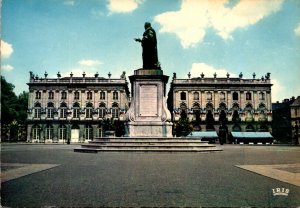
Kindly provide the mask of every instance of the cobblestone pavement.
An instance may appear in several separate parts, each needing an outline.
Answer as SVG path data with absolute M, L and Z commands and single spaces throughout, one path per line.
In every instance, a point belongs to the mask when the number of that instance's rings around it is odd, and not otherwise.
M 76 153 L 72 150 L 80 145 L 42 145 L 20 144 L 1 144 L 1 153 L 2 175 L 10 171 L 16 171 L 25 166 L 29 168 L 44 164 L 47 168 L 30 172 L 1 183 L 1 205 L 9 207 L 39 207 L 43 206 L 72 207 L 115 207 L 119 206 L 128 207 L 139 207 L 143 206 L 152 207 L 188 206 L 235 207 L 245 206 L 268 207 L 295 207 L 300 206 L 300 187 L 295 185 L 272 178 L 266 174 L 255 172 L 255 167 L 274 167 L 278 170 L 296 174 L 300 172 L 299 168 L 300 158 L 300 148 L 291 146 L 263 146 L 223 145 L 223 152 L 201 153 L 147 153 L 105 152 L 96 154 Z M 252 168 L 250 172 L 237 166 Z M 277 195 L 278 191 L 286 193 Z

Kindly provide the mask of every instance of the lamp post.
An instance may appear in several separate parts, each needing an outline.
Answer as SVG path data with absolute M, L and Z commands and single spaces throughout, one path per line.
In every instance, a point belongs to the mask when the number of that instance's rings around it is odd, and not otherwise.
M 70 144 L 71 136 L 71 122 L 70 118 L 67 118 L 68 123 L 68 127 L 69 131 L 68 130 L 67 144 Z

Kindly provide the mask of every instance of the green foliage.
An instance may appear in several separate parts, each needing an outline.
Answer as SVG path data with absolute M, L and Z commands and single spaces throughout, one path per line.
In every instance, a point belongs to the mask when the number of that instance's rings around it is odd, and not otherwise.
M 103 119 L 102 124 L 104 131 L 114 131 L 115 129 L 114 121 L 112 117 L 111 119 L 108 118 L 104 120 Z
M 193 126 L 191 122 L 190 122 L 188 118 L 183 118 L 181 117 L 178 122 L 174 123 L 174 130 L 176 135 L 179 136 L 185 136 L 189 134 L 189 133 L 193 131 Z
M 125 135 L 125 127 L 124 122 L 119 120 L 115 120 L 112 118 L 110 119 L 108 118 L 102 121 L 103 130 L 106 131 L 115 131 L 115 136 L 120 137 Z
M 124 136 L 125 134 L 125 126 L 123 121 L 117 120 L 115 122 L 115 135 L 118 137 Z
M 1 123 L 4 124 L 9 124 L 14 120 L 15 120 L 19 123 L 23 123 L 26 121 L 27 115 L 28 96 L 28 92 L 24 92 L 18 96 L 16 96 L 13 90 L 14 90 L 14 85 L 10 83 L 7 82 L 3 76 L 1 76 Z

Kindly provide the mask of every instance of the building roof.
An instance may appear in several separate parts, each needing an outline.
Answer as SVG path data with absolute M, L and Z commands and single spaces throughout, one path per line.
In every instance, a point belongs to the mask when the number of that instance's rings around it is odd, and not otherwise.
M 232 136 L 235 138 L 273 138 L 273 136 L 269 133 L 271 132 L 231 132 Z
M 297 107 L 300 106 L 300 96 L 298 96 L 296 100 L 289 106 L 293 107 Z

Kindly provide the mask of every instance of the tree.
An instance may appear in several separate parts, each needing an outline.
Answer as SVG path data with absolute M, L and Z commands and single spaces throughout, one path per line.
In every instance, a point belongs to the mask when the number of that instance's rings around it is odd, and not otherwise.
M 20 124 L 24 123 L 26 120 L 27 116 L 28 96 L 28 92 L 24 92 L 24 91 L 18 96 L 17 97 L 13 90 L 15 86 L 12 84 L 7 82 L 3 76 L 1 76 L 1 123 L 4 124 L 10 124 L 15 120 Z
M 10 124 L 13 120 L 17 118 L 17 114 L 16 107 L 18 104 L 18 99 L 14 92 L 13 93 L 14 85 L 12 84 L 7 82 L 3 76 L 1 76 L 1 120 L 2 124 Z
M 188 118 L 181 117 L 178 122 L 177 121 L 174 125 L 175 134 L 178 136 L 187 136 L 192 130 L 193 132 L 193 126 L 191 122 L 190 122 Z
M 115 122 L 115 135 L 118 137 L 124 136 L 125 134 L 125 126 L 123 121 L 117 120 Z
M 24 91 L 18 96 L 18 106 L 17 104 L 18 119 L 16 119 L 20 122 L 24 122 L 23 123 L 26 121 L 27 117 L 28 100 L 29 93 Z
M 104 131 L 115 131 L 115 123 L 112 117 L 110 120 L 108 117 L 107 119 L 103 120 L 102 123 Z

